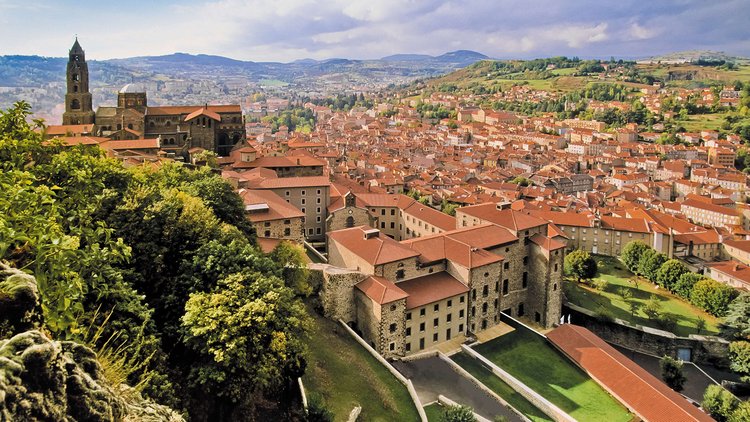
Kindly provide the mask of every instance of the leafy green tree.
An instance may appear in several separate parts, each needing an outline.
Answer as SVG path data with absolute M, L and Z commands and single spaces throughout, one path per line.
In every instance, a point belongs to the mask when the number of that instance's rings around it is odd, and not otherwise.
M 742 338 L 740 339 L 750 340 L 750 293 L 743 292 L 732 301 L 729 305 L 723 322 L 720 328 L 724 337 L 731 339 Z
M 691 303 L 713 315 L 721 317 L 725 314 L 731 301 L 736 297 L 736 291 L 731 287 L 711 279 L 703 279 L 695 284 L 691 293 L 690 299 Z
M 708 387 L 704 393 L 702 404 L 702 408 L 715 419 L 720 422 L 727 421 L 738 407 L 739 401 L 735 396 L 720 386 L 712 384 L 708 386 Z
M 191 386 L 203 393 L 197 395 L 204 404 L 216 407 L 213 414 L 226 415 L 238 406 L 246 405 L 255 392 L 282 385 L 285 379 L 301 376 L 305 368 L 303 338 L 310 324 L 309 318 L 301 304 L 279 278 L 248 271 L 244 271 L 221 279 L 213 292 L 192 293 L 186 304 L 182 323 L 187 344 L 202 357 L 201 362 L 190 369 Z
M 321 395 L 317 393 L 310 393 L 308 396 L 308 407 L 305 422 L 334 422 L 334 415 L 332 411 L 328 409 Z
M 730 367 L 734 371 L 741 374 L 746 378 L 750 375 L 750 342 L 744 341 L 735 341 L 730 343 L 728 356 L 731 363 Z
M 662 309 L 662 305 L 660 301 L 658 296 L 652 294 L 649 299 L 646 303 L 643 310 L 644 312 L 650 320 L 656 320 L 660 317 Z
M 650 249 L 650 247 L 644 243 L 640 241 L 634 241 L 627 244 L 623 249 L 621 253 L 621 258 L 626 267 L 632 272 L 637 273 L 638 265 L 640 261 L 641 257 L 646 250 Z
M 473 409 L 470 407 L 462 405 L 457 405 L 455 406 L 447 406 L 444 411 L 441 418 L 441 422 L 476 422 L 477 420 L 473 413 Z
M 687 380 L 683 372 L 683 363 L 665 355 L 660 361 L 661 377 L 668 386 L 677 392 L 682 391 L 684 384 Z
M 707 278 L 701 274 L 689 272 L 688 273 L 682 274 L 672 288 L 674 293 L 681 297 L 689 300 L 692 291 L 694 286 L 697 282 Z
M 682 275 L 688 273 L 689 271 L 681 262 L 675 259 L 669 259 L 656 271 L 656 282 L 662 287 L 672 291 Z
M 307 267 L 306 253 L 302 247 L 288 241 L 282 241 L 274 248 L 270 254 L 270 258 L 276 263 L 282 267 L 282 278 L 287 284 L 287 286 L 293 289 L 297 295 L 304 296 L 308 296 L 312 294 L 313 288 L 310 283 L 309 276 L 309 271 Z
M 727 422 L 745 422 L 750 421 L 750 402 L 746 401 L 741 401 L 738 405 L 730 415 Z
M 660 267 L 665 263 L 667 259 L 666 255 L 659 253 L 652 249 L 647 249 L 642 255 L 638 264 L 638 273 L 642 275 L 652 282 L 656 281 L 656 274 Z
M 564 271 L 571 276 L 575 277 L 577 281 L 594 277 L 597 271 L 597 263 L 588 252 L 579 249 L 566 255 L 564 261 Z
M 441 204 L 441 212 L 442 212 L 451 216 L 455 216 L 456 212 L 456 209 L 459 208 L 459 205 L 454 203 L 449 202 L 445 200 L 443 200 Z
M 530 186 L 533 182 L 529 179 L 521 176 L 517 176 L 517 177 L 511 180 L 510 183 L 517 184 L 520 186 L 525 187 Z

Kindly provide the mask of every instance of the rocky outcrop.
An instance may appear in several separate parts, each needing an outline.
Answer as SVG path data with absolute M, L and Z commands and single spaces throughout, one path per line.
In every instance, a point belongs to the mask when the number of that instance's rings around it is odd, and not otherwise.
M 129 386 L 111 386 L 104 376 L 96 355 L 90 348 L 76 342 L 53 340 L 43 333 L 38 312 L 38 293 L 35 278 L 0 264 L 0 322 L 4 323 L 5 333 L 16 333 L 7 339 L 0 339 L 0 421 L 183 421 L 182 417 L 171 409 L 144 399 Z

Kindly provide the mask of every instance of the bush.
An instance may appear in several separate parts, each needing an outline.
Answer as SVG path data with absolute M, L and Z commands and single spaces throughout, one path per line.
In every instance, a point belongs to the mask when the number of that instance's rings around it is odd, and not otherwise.
M 665 355 L 660 361 L 661 377 L 668 386 L 677 392 L 682 391 L 686 378 L 683 372 L 683 363 Z
M 473 410 L 471 407 L 460 405 L 455 406 L 450 406 L 446 407 L 443 413 L 441 420 L 443 422 L 475 422 L 477 419 L 474 417 Z
M 738 408 L 739 400 L 733 395 L 720 386 L 716 385 L 710 385 L 704 393 L 702 405 L 703 409 L 719 422 L 727 422 L 737 408 Z
M 662 309 L 662 305 L 657 296 L 652 294 L 649 299 L 644 306 L 643 311 L 650 320 L 656 320 L 660 317 Z
M 660 328 L 666 331 L 670 331 L 670 332 L 674 331 L 677 325 L 677 321 L 678 317 L 675 315 L 670 313 L 666 313 L 657 316 L 656 321 Z
M 725 314 L 731 301 L 735 298 L 737 294 L 735 290 L 731 287 L 711 279 L 704 279 L 697 282 L 693 288 L 690 297 L 690 302 L 700 308 L 715 316 L 721 317 Z
M 335 419 L 333 413 L 327 408 L 321 395 L 317 393 L 310 393 L 308 396 L 308 405 L 306 422 L 331 422 Z
M 597 263 L 588 252 L 581 250 L 576 250 L 565 256 L 564 263 L 564 267 L 565 273 L 576 278 L 576 280 L 587 279 L 594 277 L 597 271 Z
M 608 285 L 607 281 L 603 279 L 593 279 L 590 281 L 590 285 L 595 289 L 599 291 L 604 291 Z
M 695 273 L 689 273 L 682 274 L 672 288 L 672 291 L 679 296 L 685 299 L 689 300 L 692 291 L 695 284 L 699 281 L 705 279 L 703 275 Z

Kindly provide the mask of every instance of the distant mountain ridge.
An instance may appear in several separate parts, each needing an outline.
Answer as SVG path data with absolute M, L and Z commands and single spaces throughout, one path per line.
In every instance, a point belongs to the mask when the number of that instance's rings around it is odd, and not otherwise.
M 291 83 L 301 78 L 315 78 L 323 75 L 345 73 L 354 77 L 386 79 L 393 78 L 434 76 L 450 72 L 488 58 L 483 54 L 466 50 L 459 50 L 436 56 L 417 54 L 398 54 L 374 60 L 331 58 L 323 60 L 303 59 L 287 63 L 244 61 L 216 55 L 179 53 L 157 56 L 142 56 L 104 60 L 89 60 L 93 79 L 106 83 L 133 82 L 144 82 L 158 74 L 176 78 L 231 77 L 244 77 L 251 80 L 276 79 Z M 0 86 L 13 87 L 37 87 L 64 80 L 67 57 L 16 56 L 0 56 Z

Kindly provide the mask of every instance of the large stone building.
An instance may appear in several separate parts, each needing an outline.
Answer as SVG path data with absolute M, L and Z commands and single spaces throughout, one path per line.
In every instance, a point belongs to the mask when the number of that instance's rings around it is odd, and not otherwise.
M 403 210 L 399 208 L 390 216 L 390 208 L 380 204 L 373 210 L 373 198 L 357 203 L 357 198 L 347 194 L 343 208 L 333 211 L 333 220 L 364 225 L 328 232 L 328 245 L 329 264 L 360 273 L 360 277 L 335 278 L 336 282 L 324 282 L 322 300 L 326 313 L 340 317 L 357 326 L 365 339 L 386 357 L 399 357 L 420 351 L 445 341 L 482 332 L 500 324 L 500 312 L 513 316 L 526 317 L 545 327 L 551 326 L 560 319 L 563 262 L 566 246 L 550 232 L 546 221 L 511 210 L 500 210 L 506 218 L 498 223 L 473 224 L 447 230 L 441 229 L 405 236 L 405 228 L 397 230 L 398 224 L 403 224 Z M 400 201 L 399 195 L 382 195 L 395 203 Z M 373 228 L 367 224 L 379 225 L 386 220 L 385 229 Z M 404 236 L 407 240 L 397 241 L 396 236 Z M 391 230 L 389 217 L 393 218 L 394 226 Z
M 146 90 L 137 84 L 128 84 L 118 92 L 117 106 L 101 106 L 94 113 L 89 85 L 88 69 L 83 50 L 77 39 L 69 53 L 69 60 L 67 68 L 67 88 L 62 127 L 53 128 L 53 132 L 72 133 L 64 126 L 94 124 L 92 131 L 96 136 L 117 140 L 160 139 L 160 149 L 175 152 L 185 151 L 198 147 L 215 152 L 222 156 L 227 156 L 234 146 L 244 141 L 246 136 L 241 107 L 236 105 L 148 106 Z

